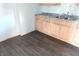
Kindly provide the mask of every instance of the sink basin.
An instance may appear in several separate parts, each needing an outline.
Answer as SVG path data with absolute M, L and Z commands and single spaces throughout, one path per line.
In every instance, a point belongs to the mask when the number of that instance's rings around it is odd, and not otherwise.
M 70 15 L 60 15 L 60 19 L 71 20 L 76 20 L 78 18 L 76 16 Z
M 61 14 L 60 19 L 67 19 L 65 20 L 69 19 L 69 16 L 67 15 L 62 15 Z

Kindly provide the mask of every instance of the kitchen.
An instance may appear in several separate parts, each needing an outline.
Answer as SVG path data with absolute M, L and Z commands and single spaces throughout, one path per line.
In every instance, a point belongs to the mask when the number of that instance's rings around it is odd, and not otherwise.
M 3 51 L 7 51 L 8 47 L 9 47 L 10 50 L 12 50 L 11 47 L 13 48 L 15 53 L 12 53 L 12 51 L 8 51 L 7 53 L 9 52 L 14 55 L 16 54 L 17 55 L 79 55 L 78 52 L 79 54 L 79 34 L 78 36 L 79 32 L 79 4 L 77 3 L 18 3 L 20 4 L 14 3 L 15 4 L 9 3 L 4 4 L 6 3 L 0 5 L 2 10 L 0 11 L 4 12 L 2 14 L 6 16 L 5 17 L 9 16 L 8 17 L 7 21 L 14 20 L 16 21 L 13 21 L 13 25 L 8 27 L 7 27 L 8 25 L 6 24 L 6 28 L 10 30 L 5 31 L 7 30 L 6 29 L 1 31 L 3 33 L 4 31 L 5 35 L 0 34 L 1 35 L 0 40 L 1 43 L 0 44 L 4 46 L 6 45 L 5 49 L 2 49 L 2 47 L 0 47 L 2 50 Z M 5 26 L 3 26 L 1 25 L 3 29 L 5 28 Z M 7 54 L 3 52 L 3 55 L 7 55 Z M 17 53 L 15 51 L 16 49 Z M 11 23 L 10 21 L 10 23 L 9 26 Z M 9 43 L 10 45 L 7 44 Z M 8 55 L 10 55 L 9 53 Z M 5 21 L 5 18 L 4 19 Z M 16 42 L 17 41 L 19 42 Z M 58 52 L 59 51 L 61 52 Z

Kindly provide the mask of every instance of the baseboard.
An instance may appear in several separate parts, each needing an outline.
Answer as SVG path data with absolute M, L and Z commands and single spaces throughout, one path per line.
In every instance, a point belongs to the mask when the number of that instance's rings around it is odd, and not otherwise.
M 31 31 L 24 33 L 19 34 L 22 36 L 23 36 L 32 32 L 35 31 L 35 30 Z
M 1 39 L 0 38 L 0 42 L 2 42 L 11 38 L 13 38 L 17 36 L 20 36 L 18 35 L 14 35 L 9 37 L 5 37 Z

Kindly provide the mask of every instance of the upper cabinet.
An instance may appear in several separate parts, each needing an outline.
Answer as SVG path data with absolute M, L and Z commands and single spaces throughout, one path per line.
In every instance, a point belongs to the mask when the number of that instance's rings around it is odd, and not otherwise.
M 44 6 L 60 6 L 62 4 L 60 3 L 39 3 L 39 5 Z
M 76 6 L 79 6 L 79 3 L 76 3 Z

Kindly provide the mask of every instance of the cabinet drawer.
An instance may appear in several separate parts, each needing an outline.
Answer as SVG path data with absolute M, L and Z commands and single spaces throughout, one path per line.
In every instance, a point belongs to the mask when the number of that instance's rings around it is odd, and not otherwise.
M 47 16 L 40 16 L 40 17 L 43 21 L 50 22 L 49 17 Z
M 60 24 L 60 20 L 56 18 L 50 18 L 50 22 L 56 24 Z
M 60 22 L 61 26 L 65 26 L 70 27 L 73 25 L 73 22 L 68 20 L 60 20 Z

